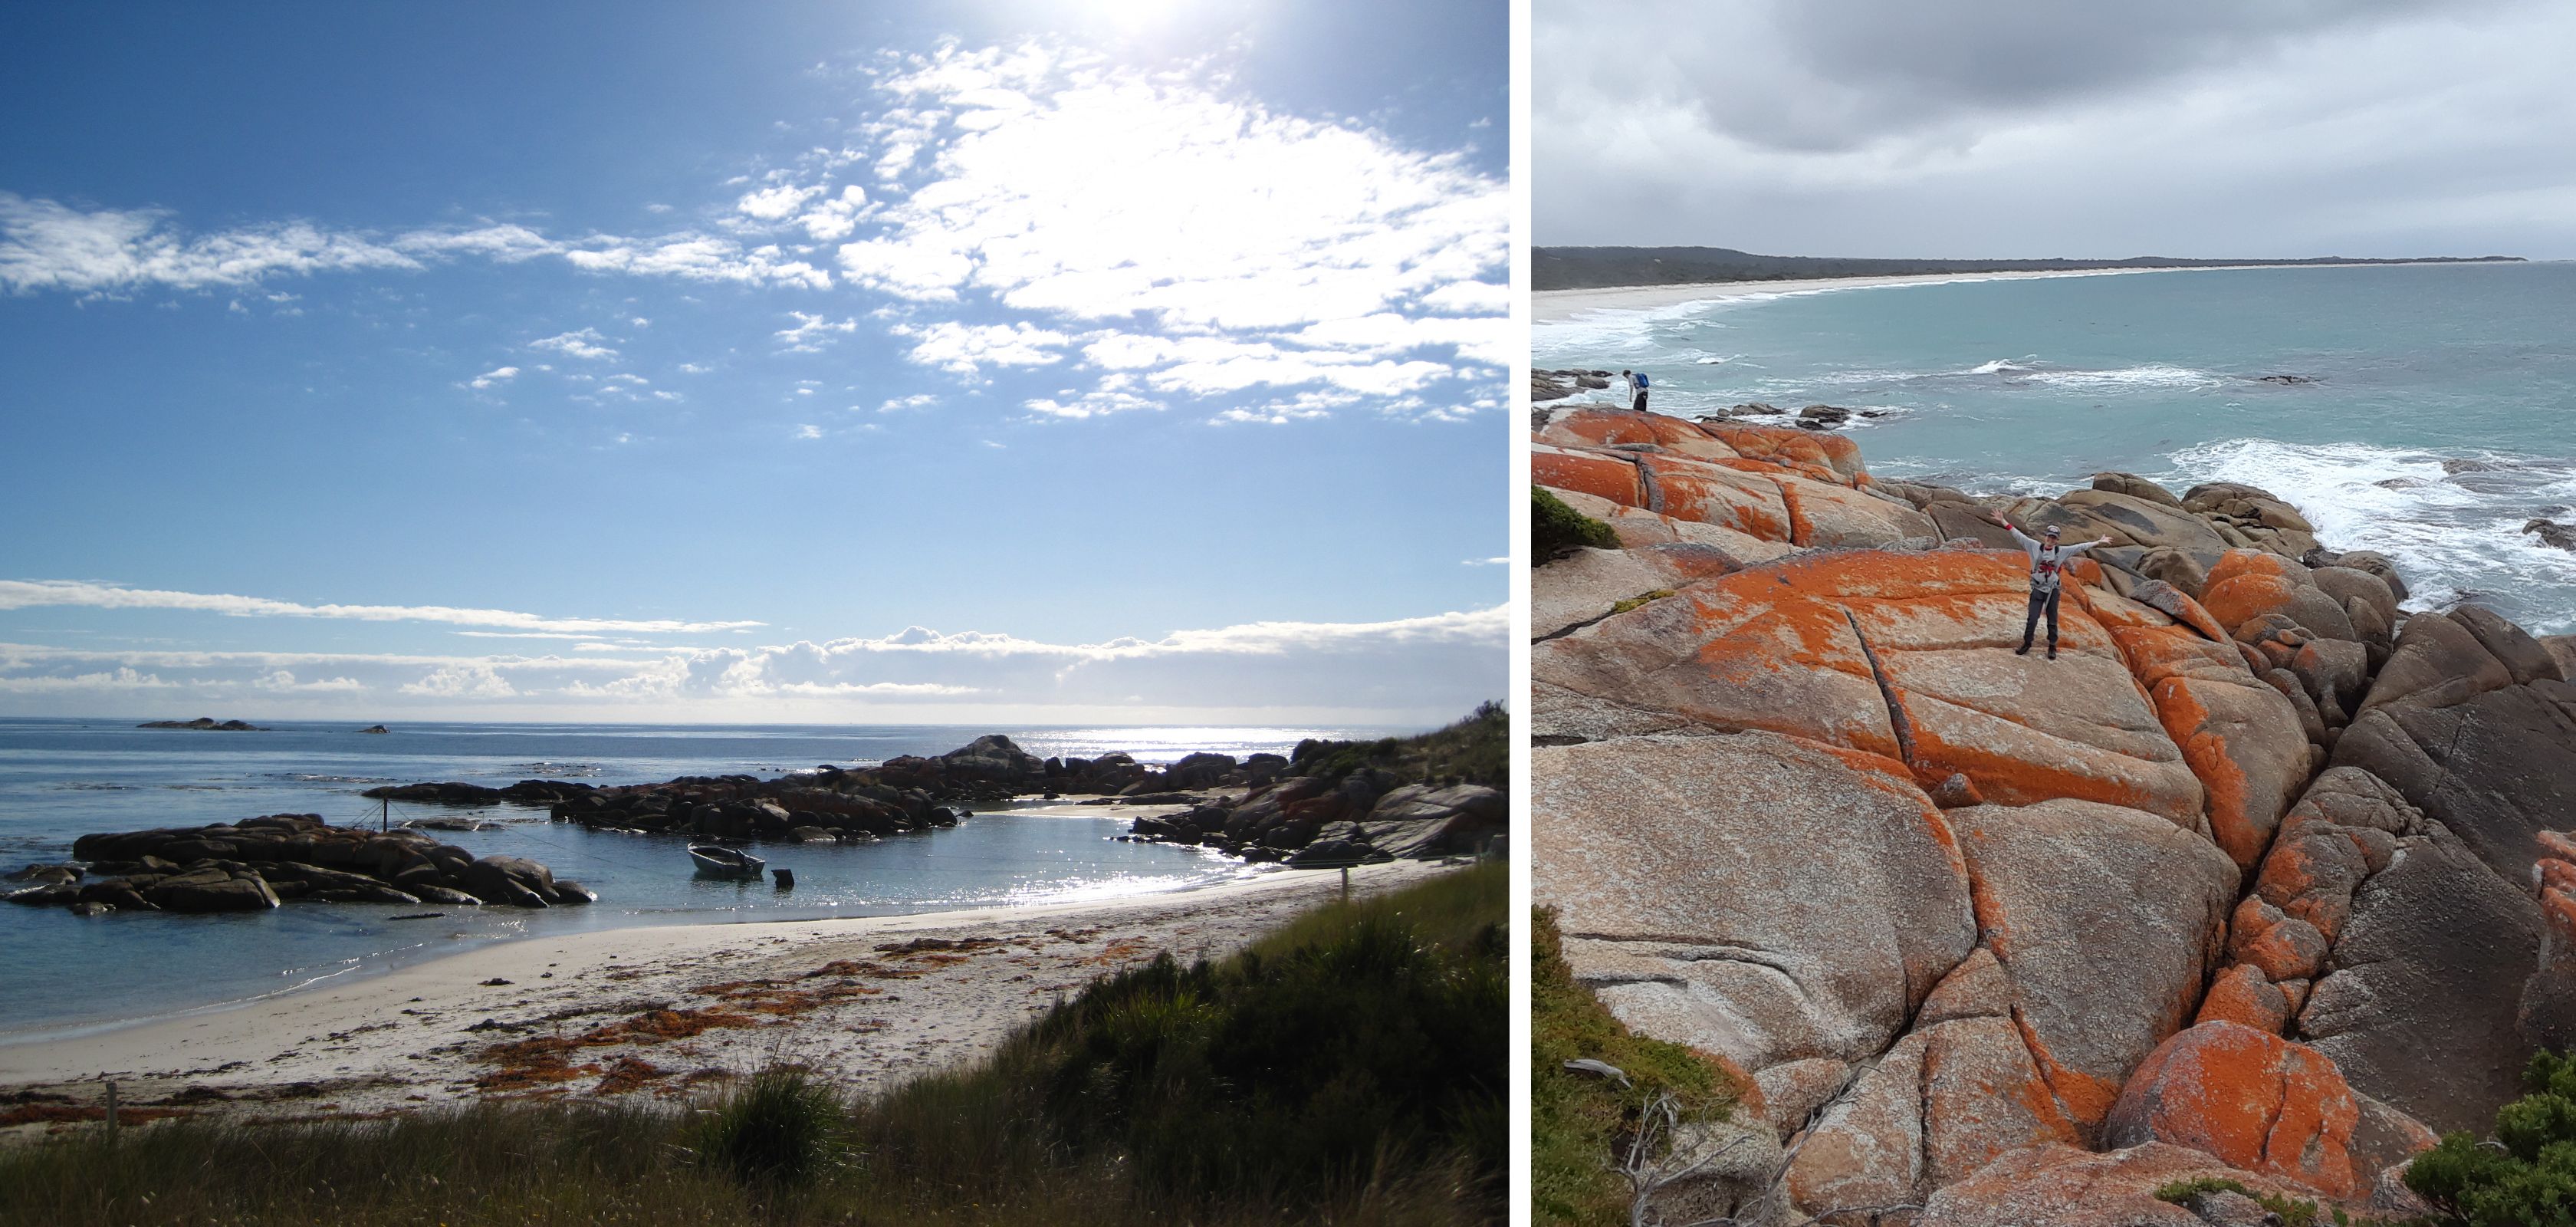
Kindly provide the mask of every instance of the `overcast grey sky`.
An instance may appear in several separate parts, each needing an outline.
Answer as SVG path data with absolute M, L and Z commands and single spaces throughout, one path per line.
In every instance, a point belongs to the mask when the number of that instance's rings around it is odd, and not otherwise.
M 1712 245 L 1783 255 L 1982 257 L 2576 255 L 2576 5 L 2546 0 L 2178 0 L 2149 4 L 2009 0 L 1534 0 L 1534 240 L 1541 245 Z

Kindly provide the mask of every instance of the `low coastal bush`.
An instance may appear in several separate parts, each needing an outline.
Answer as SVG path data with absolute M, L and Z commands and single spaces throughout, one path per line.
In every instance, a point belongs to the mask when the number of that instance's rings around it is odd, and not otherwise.
M 1537 563 L 1544 563 L 1567 551 L 1582 547 L 1617 548 L 1617 538 L 1608 525 L 1583 515 L 1545 489 L 1533 486 L 1532 491 L 1532 560 Z
M 848 1126 L 847 1110 L 826 1082 L 802 1067 L 778 1066 L 760 1071 L 738 1089 L 722 1098 L 702 1121 L 697 1153 L 746 1185 L 772 1189 L 804 1187 L 840 1163 L 841 1139 Z
M 1470 783 L 1500 789 L 1507 787 L 1510 744 L 1510 716 L 1501 703 L 1489 700 L 1465 718 L 1427 734 L 1365 742 L 1305 739 L 1292 750 L 1290 774 L 1314 776 L 1333 783 L 1364 767 L 1388 772 L 1408 783 Z
M 1563 956 L 1553 909 L 1538 909 L 1532 918 L 1532 1031 L 1531 1172 L 1534 1222 L 1577 1227 L 1628 1223 L 1632 1188 L 1613 1167 L 1650 1106 L 1667 1096 L 1676 1118 L 1684 1124 L 1725 1119 L 1741 1095 L 1738 1085 L 1718 1064 L 1685 1046 L 1633 1034 L 1575 979 Z M 1571 1061 L 1597 1062 L 1620 1072 L 1626 1085 L 1608 1075 L 1567 1068 Z
M 1310 910 L 1234 957 L 1185 965 L 1167 959 L 1092 984 L 974 1066 L 932 1074 L 860 1103 L 846 1102 L 807 1070 L 769 1069 L 707 1104 L 496 1102 L 375 1119 L 276 1124 L 210 1117 L 59 1135 L 0 1152 L 0 1225 L 255 1224 L 911 1224 L 1316 1223 L 1444 1226 L 1502 1220 L 1507 1113 L 1506 866 L 1491 862 L 1377 897 Z
M 2436 1148 L 2418 1156 L 2407 1170 L 2406 1186 L 2442 1212 L 2441 1222 L 2490 1227 L 2576 1227 L 2576 1056 L 2536 1052 L 2523 1073 L 2524 1097 L 2502 1107 L 2497 1113 L 2493 1141 L 2483 1142 L 2465 1131 L 2447 1134 Z
M 2318 1203 L 2257 1191 L 2236 1180 L 2220 1177 L 2203 1177 L 2167 1184 L 2155 1190 L 2152 1196 L 2167 1203 L 2186 1206 L 2197 1198 L 2213 1193 L 2234 1193 L 2255 1202 L 2281 1227 L 2322 1227 L 2330 1223 L 2338 1227 L 2372 1227 L 2376 1220 L 2355 1220 L 2341 1208 L 2321 1207 Z

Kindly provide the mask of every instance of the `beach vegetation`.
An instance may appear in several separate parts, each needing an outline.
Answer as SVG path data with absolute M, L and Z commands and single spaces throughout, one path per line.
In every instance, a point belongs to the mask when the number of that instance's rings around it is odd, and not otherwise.
M 1543 487 L 1532 486 L 1532 560 L 1542 564 L 1572 550 L 1585 547 L 1610 549 L 1619 547 L 1617 537 L 1607 524 L 1583 515 Z
M 2498 1109 L 2492 1138 L 2484 1141 L 2465 1131 L 2447 1134 L 2435 1148 L 2415 1157 L 2404 1178 L 2408 1188 L 2442 1213 L 2436 1222 L 2484 1227 L 2523 1224 L 2559 1227 L 2576 1224 L 2576 1057 L 2543 1051 L 2534 1054 L 2522 1073 L 2524 1096 Z
M 0 1225 L 261 1224 L 883 1224 L 1337 1223 L 1439 1226 L 1503 1220 L 1507 1102 L 1507 868 L 1491 861 L 1388 893 L 1309 910 L 1232 957 L 1183 963 L 1169 958 L 1093 982 L 975 1064 L 932 1073 L 863 1099 L 844 1096 L 821 1069 L 771 1067 L 712 1098 L 682 1103 L 529 1095 L 363 1119 L 333 1115 L 287 1122 L 213 1113 L 121 1128 L 68 1127 L 0 1153 Z
M 1639 1193 L 1625 1173 L 1632 1168 L 1651 1167 L 1659 1157 L 1627 1154 L 1636 1141 L 1668 1146 L 1676 1127 L 1726 1120 L 1742 1095 L 1740 1083 L 1716 1060 L 1689 1047 L 1634 1034 L 1576 980 L 1565 959 L 1553 909 L 1536 910 L 1531 927 L 1531 1171 L 1534 1223 L 1556 1227 L 1627 1224 Z
M 1511 731 L 1509 711 L 1498 701 L 1487 701 L 1466 717 L 1432 732 L 1407 737 L 1360 741 L 1306 739 L 1293 748 L 1288 775 L 1314 776 L 1331 785 L 1364 768 L 1390 773 L 1403 783 L 1467 783 L 1502 789 L 1508 782 Z

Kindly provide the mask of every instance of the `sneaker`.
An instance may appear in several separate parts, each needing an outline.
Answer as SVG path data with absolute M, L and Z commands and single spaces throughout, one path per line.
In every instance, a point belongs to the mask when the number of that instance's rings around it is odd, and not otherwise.
M 2027 641 L 2015 649 L 2015 655 L 2026 655 L 2030 650 L 2032 645 Z
M 2055 645 L 2050 645 L 2046 652 L 2046 658 L 2053 661 L 2058 657 L 2057 649 Z

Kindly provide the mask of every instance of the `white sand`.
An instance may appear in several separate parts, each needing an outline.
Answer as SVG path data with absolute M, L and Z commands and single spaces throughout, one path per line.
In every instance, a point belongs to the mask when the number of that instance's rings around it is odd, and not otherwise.
M 89 1110 L 113 1077 L 122 1105 L 291 1116 L 376 1112 L 495 1095 L 683 1094 L 778 1059 L 806 1062 L 859 1090 L 978 1055 L 1092 978 L 1170 952 L 1182 959 L 1222 955 L 1341 890 L 1338 871 L 1283 871 L 1194 890 L 1092 902 L 841 920 L 652 927 L 523 940 L 469 951 L 369 980 L 95 1034 L 0 1045 L 0 1116 L 28 1103 Z M 494 1053 L 504 1043 L 592 1034 L 640 1018 L 719 1023 L 678 1039 L 621 1032 L 553 1056 Z M 1444 871 L 1433 863 L 1401 862 L 1354 869 L 1353 894 L 1375 893 Z M 923 938 L 964 946 L 887 950 Z M 646 1075 L 628 1085 L 602 1085 L 617 1070 Z
M 2007 271 L 1726 282 L 1541 291 L 1532 293 L 1532 322 L 1542 324 L 1560 322 L 1586 312 L 1601 310 L 1651 310 L 1689 303 L 1723 301 L 1842 290 L 1914 285 L 2053 278 L 2262 269 L 2315 269 L 2391 267 L 2396 265 L 2238 265 L 2176 268 Z M 2475 263 L 2471 261 L 2448 261 L 2444 264 Z

